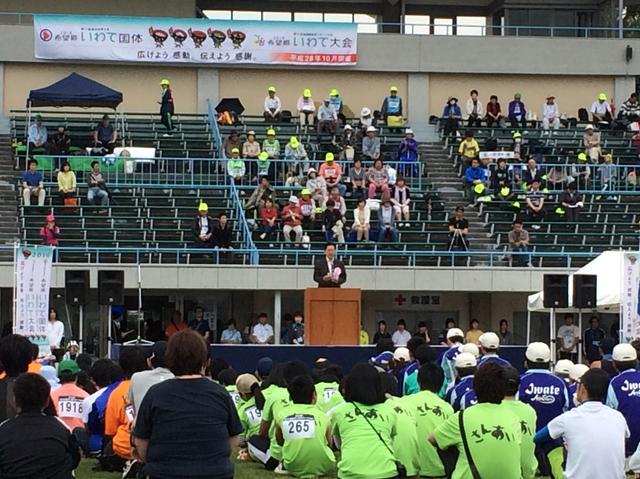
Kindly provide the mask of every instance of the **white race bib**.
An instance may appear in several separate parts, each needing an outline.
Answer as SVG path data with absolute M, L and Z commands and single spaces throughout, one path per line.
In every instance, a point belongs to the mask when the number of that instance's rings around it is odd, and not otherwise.
M 58 399 L 57 408 L 58 415 L 63 418 L 75 418 L 82 419 L 83 415 L 83 400 L 80 398 L 69 396 L 63 396 Z
M 241 402 L 241 398 L 239 393 L 236 391 L 229 391 L 230 397 L 231 395 L 232 400 L 237 407 L 240 402 Z
M 323 398 L 325 403 L 329 402 L 332 398 L 338 391 L 337 388 L 326 388 L 323 392 Z
M 125 414 L 129 422 L 130 423 L 134 423 L 135 419 L 135 412 L 134 408 L 132 404 L 126 404 L 124 408 Z
M 260 409 L 259 409 L 255 406 L 251 406 L 245 410 L 245 413 L 249 422 L 252 426 L 254 426 L 260 423 L 261 421 L 262 414 Z
M 315 438 L 316 428 L 314 416 L 309 415 L 296 415 L 287 417 L 283 422 L 283 432 L 284 438 L 290 440 Z

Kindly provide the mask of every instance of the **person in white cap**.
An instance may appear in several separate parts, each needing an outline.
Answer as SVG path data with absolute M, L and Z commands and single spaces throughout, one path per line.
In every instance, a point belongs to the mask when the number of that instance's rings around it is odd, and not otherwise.
M 447 345 L 449 346 L 448 350 L 444 352 L 440 358 L 440 364 L 444 371 L 445 377 L 445 388 L 448 389 L 449 385 L 454 383 L 456 378 L 455 359 L 459 353 L 464 340 L 464 334 L 461 329 L 455 327 L 448 329 L 446 337 Z
M 525 365 L 528 369 L 521 377 L 521 381 L 516 398 L 533 407 L 537 415 L 536 430 L 543 429 L 553 419 L 559 416 L 568 409 L 569 405 L 568 391 L 564 380 L 553 375 L 550 370 L 551 351 L 547 344 L 540 342 L 534 342 L 529 344 L 525 353 Z M 553 477 L 562 477 L 562 464 L 563 460 L 562 441 L 556 440 L 539 446 L 536 454 L 539 459 L 544 457 L 544 461 L 540 460 L 540 469 L 543 475 L 549 475 L 553 472 Z
M 569 376 L 571 367 L 575 365 L 573 362 L 567 359 L 561 359 L 556 362 L 554 369 L 554 375 L 564 380 L 567 385 L 571 384 Z
M 555 130 L 560 129 L 560 113 L 559 108 L 555 100 L 555 96 L 549 95 L 546 99 L 546 101 L 543 106 L 542 113 L 542 119 L 543 129 L 548 131 L 551 126 Z
M 472 353 L 466 352 L 460 352 L 455 359 L 455 366 L 457 374 L 456 384 L 451 387 L 447 392 L 445 398 L 452 406 L 457 411 L 461 409 L 461 399 L 469 392 L 473 392 L 473 379 L 477 366 L 477 359 Z M 469 398 L 467 406 L 471 404 L 475 398 Z
M 460 353 L 469 353 L 473 355 L 476 359 L 477 361 L 480 356 L 480 350 L 478 346 L 476 344 L 472 343 L 466 343 L 461 346 L 459 350 Z
M 283 233 L 287 244 L 291 244 L 291 232 L 295 232 L 295 244 L 300 244 L 302 240 L 303 232 L 301 224 L 302 218 L 302 214 L 298 204 L 298 198 L 292 194 L 289 199 L 289 204 L 283 208 L 281 216 L 283 223 Z
M 366 130 L 366 136 L 362 140 L 362 150 L 361 154 L 364 160 L 375 160 L 380 158 L 380 139 L 377 135 L 377 129 L 373 126 L 369 126 Z
M 502 366 L 507 367 L 511 366 L 510 362 L 502 358 L 497 354 L 500 346 L 500 340 L 497 334 L 493 332 L 485 332 L 479 337 L 480 349 L 482 356 L 478 363 L 478 368 L 487 362 L 492 361 L 496 362 Z
M 578 383 L 583 374 L 590 369 L 587 365 L 578 363 L 580 364 L 574 364 L 570 367 L 569 372 L 569 381 L 570 383 L 568 387 L 570 404 L 571 408 L 579 406 L 576 395 Z
M 395 349 L 393 356 L 394 361 L 396 361 L 396 363 L 403 363 L 407 364 L 411 362 L 410 352 L 408 348 L 404 346 L 400 346 Z
M 615 346 L 612 355 L 615 366 L 620 373 L 612 379 L 609 385 L 606 402 L 608 406 L 621 412 L 625 418 L 631 434 L 626 446 L 626 455 L 628 456 L 634 453 L 640 442 L 640 372 L 636 370 L 637 364 L 637 351 L 631 344 L 623 343 Z
M 534 440 L 539 448 L 552 441 L 561 441 L 566 447 L 566 464 L 562 476 L 566 479 L 621 479 L 625 477 L 625 439 L 629 437 L 629 431 L 623 417 L 619 412 L 603 405 L 609 380 L 608 375 L 602 369 L 589 369 L 581 378 L 577 393 L 577 397 L 581 405 L 553 419 L 548 425 L 536 433 Z
M 585 152 L 589 157 L 590 160 L 597 163 L 601 154 L 601 136 L 600 132 L 595 132 L 593 125 L 590 124 L 585 127 L 585 132 L 583 136 L 583 145 Z

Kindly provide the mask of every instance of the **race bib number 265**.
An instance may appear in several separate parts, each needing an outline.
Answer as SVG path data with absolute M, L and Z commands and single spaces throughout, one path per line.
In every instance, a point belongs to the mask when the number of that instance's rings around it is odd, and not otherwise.
M 316 426 L 314 417 L 310 415 L 296 415 L 287 417 L 283 422 L 283 435 L 285 439 L 307 439 L 315 437 L 316 430 Z

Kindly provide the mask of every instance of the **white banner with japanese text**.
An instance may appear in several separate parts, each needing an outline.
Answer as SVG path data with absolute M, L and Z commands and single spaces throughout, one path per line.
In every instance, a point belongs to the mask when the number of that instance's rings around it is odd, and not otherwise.
M 173 18 L 60 15 L 34 15 L 35 58 L 53 60 L 93 60 L 161 63 L 252 64 L 335 65 L 355 65 L 357 60 L 357 25 L 352 23 L 249 21 Z
M 50 352 L 47 337 L 47 324 L 49 313 L 49 296 L 51 279 L 53 248 L 46 246 L 18 246 L 15 255 L 15 305 L 14 332 L 27 337 L 41 348 L 41 354 Z
M 623 272 L 620 311 L 621 318 L 620 325 L 620 329 L 623 339 L 627 342 L 640 337 L 639 285 L 640 277 L 640 255 L 637 253 L 625 253 L 623 256 Z

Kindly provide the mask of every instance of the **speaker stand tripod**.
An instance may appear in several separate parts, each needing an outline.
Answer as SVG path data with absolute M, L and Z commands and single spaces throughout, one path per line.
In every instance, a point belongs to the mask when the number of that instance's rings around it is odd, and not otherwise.
M 154 342 L 143 339 L 142 340 L 141 325 L 144 319 L 144 315 L 142 307 L 142 280 L 140 263 L 137 264 L 138 282 L 138 303 L 137 326 L 137 338 L 123 343 L 123 345 L 127 346 L 134 345 L 134 346 L 141 345 L 153 345 Z

